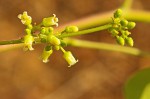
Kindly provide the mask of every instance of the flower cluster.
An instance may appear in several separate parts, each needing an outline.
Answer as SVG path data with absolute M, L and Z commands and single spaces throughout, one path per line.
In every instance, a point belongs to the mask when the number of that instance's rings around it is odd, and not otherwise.
M 18 16 L 19 20 L 20 18 L 23 25 L 24 24 L 26 26 L 25 33 L 26 31 L 26 35 L 24 37 L 24 42 L 25 46 L 24 49 L 27 50 L 34 50 L 32 46 L 33 42 L 34 42 L 34 38 L 32 34 L 32 29 L 33 27 L 31 23 L 32 23 L 32 18 L 29 16 L 28 15 L 26 11 L 24 11 L 23 14 L 19 14 Z
M 131 22 L 126 20 L 126 19 L 123 18 L 122 10 L 120 9 L 119 9 L 115 11 L 114 16 L 112 19 L 113 20 L 111 24 L 113 25 L 111 26 L 113 27 L 109 28 L 109 30 L 112 35 L 112 36 L 116 38 L 118 44 L 123 45 L 128 44 L 126 45 L 133 46 L 134 42 L 132 38 L 128 36 L 132 33 L 127 30 L 129 30 L 134 28 L 136 24 L 134 23 L 136 22 Z
M 44 18 L 40 24 L 36 25 L 37 24 L 32 25 L 32 18 L 26 13 L 28 12 L 23 12 L 23 14 L 19 14 L 18 17 L 25 26 L 26 26 L 25 31 L 26 34 L 25 35 L 23 38 L 23 42 L 25 46 L 24 45 L 25 50 L 34 50 L 33 46 L 32 48 L 33 43 L 44 43 L 45 45 L 45 47 L 42 53 L 41 57 L 44 63 L 47 63 L 49 58 L 56 49 L 56 51 L 61 50 L 63 53 L 63 58 L 67 61 L 69 65 L 68 67 L 70 67 L 79 61 L 75 59 L 73 55 L 70 51 L 65 51 L 64 47 L 67 45 L 64 40 L 63 37 L 65 35 L 70 35 L 79 34 L 84 32 L 77 32 L 79 31 L 79 30 L 77 26 L 67 26 L 62 32 L 58 32 L 54 31 L 54 26 L 58 27 L 58 19 L 54 13 L 52 17 L 50 17 Z M 117 9 L 119 10 L 115 11 L 112 21 L 109 26 L 111 26 L 109 29 L 107 28 L 110 32 L 113 37 L 115 37 L 117 42 L 121 45 L 125 45 L 126 44 L 130 46 L 133 46 L 134 42 L 132 38 L 129 35 L 132 33 L 127 30 L 129 30 L 134 28 L 136 24 L 133 22 L 127 21 L 127 20 L 123 18 L 122 10 L 121 9 Z M 90 29 L 87 31 L 83 31 L 85 32 L 83 33 L 87 32 L 87 33 L 92 32 Z M 69 36 L 65 36 L 67 37 Z
M 44 49 L 42 53 L 41 57 L 44 63 L 46 63 L 50 60 L 47 59 L 50 57 L 54 50 L 61 50 L 63 52 L 63 56 L 66 61 L 67 61 L 69 65 L 68 67 L 70 67 L 79 61 L 75 59 L 73 55 L 70 51 L 65 51 L 63 47 L 65 46 L 64 42 L 62 38 L 58 38 L 57 34 L 58 35 L 61 35 L 61 33 L 67 33 L 74 32 L 78 32 L 78 27 L 74 26 L 68 26 L 59 34 L 58 34 L 54 32 L 54 27 L 52 26 L 58 26 L 58 19 L 54 13 L 52 17 L 44 18 L 41 23 L 37 26 L 34 26 L 30 23 L 32 23 L 32 18 L 29 16 L 28 16 L 27 12 L 23 12 L 23 14 L 19 14 L 18 17 L 21 21 L 26 27 L 25 31 L 26 33 L 23 40 L 26 49 L 33 50 L 32 44 L 35 42 L 37 42 L 44 43 L 46 47 Z M 37 27 L 38 27 L 37 32 L 38 30 L 38 34 L 33 36 L 33 32 L 35 32 Z

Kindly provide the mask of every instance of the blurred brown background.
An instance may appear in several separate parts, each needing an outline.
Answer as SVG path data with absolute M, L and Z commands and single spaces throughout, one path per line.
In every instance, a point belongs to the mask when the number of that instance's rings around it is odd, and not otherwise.
M 150 63 L 148 58 L 137 57 L 120 53 L 114 52 L 109 52 L 105 51 L 82 48 L 78 48 L 68 47 L 67 49 L 72 51 L 79 61 L 76 65 L 71 68 L 67 68 L 67 64 L 68 65 L 62 57 L 62 52 L 56 51 L 50 58 L 50 63 L 44 64 L 39 58 L 44 46 L 40 46 L 36 45 L 34 51 L 30 52 L 24 52 L 21 48 L 16 50 L 0 53 L 0 99 L 123 99 L 123 87 L 127 79 L 135 72 L 142 68 L 150 66 Z M 43 19 L 41 18 L 49 16 L 54 13 L 58 16 L 59 20 L 59 25 L 62 25 L 68 22 L 89 16 L 93 14 L 101 13 L 115 9 L 121 5 L 124 0 L 0 0 L 0 40 L 8 40 L 15 39 L 19 38 L 24 35 L 23 31 L 24 27 L 16 16 L 24 11 L 28 11 L 28 14 L 32 16 L 34 22 L 38 23 Z M 132 35 L 135 40 L 135 46 L 141 49 L 146 51 L 150 51 L 150 32 L 149 30 L 150 24 L 142 23 L 137 23 L 137 27 L 132 31 L 133 33 Z M 115 43 L 111 36 L 105 31 L 102 33 L 96 33 L 82 36 L 81 38 L 90 40 L 106 42 L 111 43 Z M 134 0 L 133 9 L 150 10 L 150 0 Z

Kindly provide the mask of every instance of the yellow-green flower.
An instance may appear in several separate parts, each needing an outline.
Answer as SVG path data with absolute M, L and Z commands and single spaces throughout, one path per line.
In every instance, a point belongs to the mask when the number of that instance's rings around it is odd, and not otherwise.
M 53 16 L 53 17 L 44 18 L 42 22 L 43 26 L 48 27 L 54 25 L 58 26 L 58 22 L 57 24 L 58 20 L 58 19 L 54 13 Z
M 49 60 L 48 59 L 53 52 L 53 51 L 50 46 L 46 46 L 43 52 L 41 57 L 44 63 L 47 63 Z
M 34 41 L 34 37 L 31 35 L 26 35 L 25 34 L 24 39 L 25 48 L 28 48 L 25 50 L 34 50 L 34 47 L 33 49 L 32 45 Z
M 29 25 L 31 24 L 32 20 L 33 19 L 29 16 L 28 15 L 26 11 L 24 11 L 23 14 L 19 14 L 18 17 L 20 19 L 21 19 L 22 24 Z
M 49 35 L 47 39 L 50 44 L 55 45 L 60 45 L 61 41 L 60 43 L 60 38 L 59 40 L 56 36 L 52 35 Z
M 78 60 L 76 60 L 70 51 L 65 51 L 63 56 L 68 63 L 70 65 L 67 67 L 70 67 L 78 62 Z

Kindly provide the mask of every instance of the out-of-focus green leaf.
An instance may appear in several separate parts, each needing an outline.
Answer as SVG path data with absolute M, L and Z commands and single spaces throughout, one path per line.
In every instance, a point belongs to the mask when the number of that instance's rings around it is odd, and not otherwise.
M 150 82 L 145 88 L 141 96 L 141 99 L 150 99 Z
M 146 87 L 150 82 L 150 68 L 146 69 L 140 71 L 131 77 L 127 82 L 125 86 L 125 99 L 146 99 L 150 99 L 150 97 L 148 97 L 148 92 L 144 92 L 147 90 L 148 90 L 150 95 L 150 88 L 146 88 Z M 146 97 L 142 95 L 146 95 L 148 98 L 143 98 Z M 140 97 L 142 96 L 142 98 Z

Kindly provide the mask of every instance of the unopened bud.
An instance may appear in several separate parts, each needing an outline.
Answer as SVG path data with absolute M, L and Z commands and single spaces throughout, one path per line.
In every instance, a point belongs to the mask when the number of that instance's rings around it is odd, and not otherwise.
M 41 34 L 45 34 L 46 30 L 46 28 L 44 27 L 42 27 L 40 32 Z
M 57 45 L 53 47 L 56 49 L 54 50 L 59 50 L 60 48 L 61 47 Z
M 117 37 L 117 43 L 123 46 L 125 43 L 125 42 L 124 38 L 120 37 Z
M 127 26 L 128 25 L 128 21 L 124 19 L 120 21 L 120 24 L 123 26 Z
M 126 38 L 126 42 L 129 46 L 133 46 L 134 44 L 134 42 L 132 38 L 131 37 L 127 37 L 129 38 Z
M 110 31 L 113 37 L 117 36 L 119 33 L 117 30 L 113 29 Z
M 27 28 L 31 30 L 33 27 L 30 23 L 28 26 L 27 24 Z
M 123 10 L 120 9 L 116 10 L 114 14 L 114 18 L 120 18 L 122 15 L 122 11 Z
M 31 30 L 27 28 L 28 29 L 25 29 L 26 34 L 29 35 L 31 34 Z
M 47 36 L 43 34 L 39 34 L 40 39 L 42 43 L 46 43 L 47 41 Z
M 124 35 L 128 36 L 129 35 L 132 33 L 126 30 L 125 32 L 124 30 Z
M 133 29 L 136 25 L 136 23 L 134 22 L 129 22 L 127 26 L 128 29 Z
M 119 22 L 120 24 L 120 18 L 115 18 L 114 21 L 114 23 L 118 24 Z
M 79 30 L 77 26 L 67 26 L 65 30 L 65 32 L 69 33 L 78 32 L 78 30 Z
M 60 41 L 57 37 L 53 35 L 49 35 L 47 40 L 49 40 L 47 41 L 53 45 L 60 45 L 61 42 Z

